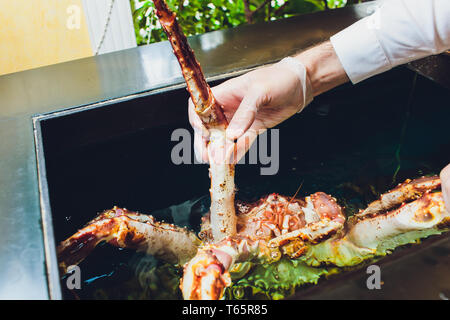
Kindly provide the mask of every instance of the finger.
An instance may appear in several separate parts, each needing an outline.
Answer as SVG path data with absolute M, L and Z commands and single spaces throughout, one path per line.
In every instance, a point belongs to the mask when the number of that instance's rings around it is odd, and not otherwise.
M 447 211 L 449 211 L 450 213 L 450 164 L 449 164 L 442 170 L 440 174 L 441 182 L 441 187 L 445 204 Z
M 227 139 L 233 140 L 237 139 L 243 135 L 251 126 L 255 120 L 258 110 L 262 100 L 261 97 L 261 92 L 258 90 L 252 90 L 244 97 L 233 117 L 231 120 L 226 132 Z
M 189 97 L 188 106 L 188 113 L 189 121 L 191 125 L 195 132 L 206 138 L 210 137 L 209 136 L 209 132 L 207 128 L 205 127 L 197 113 L 195 111 L 195 107 L 191 99 Z
M 234 148 L 235 144 L 233 141 L 229 140 L 225 140 L 225 143 L 220 145 L 211 143 L 208 146 L 208 158 L 210 163 L 221 164 L 231 164 L 232 155 Z
M 203 137 L 203 136 L 196 132 L 194 134 L 194 152 L 196 159 L 197 162 L 202 163 L 207 163 L 209 162 L 207 150 L 207 143 L 208 143 L 207 139 Z
M 245 155 L 253 144 L 257 137 L 259 133 L 255 130 L 249 130 L 237 140 L 235 147 L 230 159 L 231 163 L 237 164 Z
M 243 79 L 241 75 L 241 77 L 234 78 L 226 81 L 212 88 L 211 89 L 216 100 L 219 104 L 223 106 L 226 110 L 231 109 L 237 108 L 243 97 L 243 93 L 245 88 L 245 84 Z

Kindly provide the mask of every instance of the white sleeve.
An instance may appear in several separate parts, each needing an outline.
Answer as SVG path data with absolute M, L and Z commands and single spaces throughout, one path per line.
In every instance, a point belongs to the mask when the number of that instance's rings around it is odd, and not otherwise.
M 450 0 L 385 0 L 373 15 L 364 18 L 331 37 L 330 40 L 344 68 L 352 83 L 357 83 L 372 76 L 388 70 L 396 66 L 430 55 L 440 53 L 450 48 Z

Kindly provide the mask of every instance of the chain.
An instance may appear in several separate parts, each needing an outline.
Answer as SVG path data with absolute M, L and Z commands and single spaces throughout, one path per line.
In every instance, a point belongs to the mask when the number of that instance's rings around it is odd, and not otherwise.
M 151 16 L 151 20 L 149 22 L 149 18 L 147 15 L 147 24 L 149 24 L 148 30 L 149 34 L 147 42 L 147 46 L 150 43 L 152 35 L 151 30 L 152 32 L 152 28 L 154 15 L 152 12 Z
M 101 48 L 104 42 L 109 25 L 111 18 L 115 0 L 110 0 L 109 10 L 105 24 L 101 38 L 99 43 L 96 49 L 95 54 L 96 55 L 98 55 Z

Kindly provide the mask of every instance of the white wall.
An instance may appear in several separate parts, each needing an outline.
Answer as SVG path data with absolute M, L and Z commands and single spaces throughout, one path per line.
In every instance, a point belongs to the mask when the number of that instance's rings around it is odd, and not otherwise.
M 84 0 L 82 1 L 87 23 L 93 52 L 95 53 L 100 42 L 105 29 L 105 24 L 107 20 L 110 9 L 111 3 L 113 3 L 109 25 L 106 32 L 102 46 L 98 53 L 99 54 L 111 52 L 131 48 L 137 46 L 136 41 L 130 4 L 128 0 Z

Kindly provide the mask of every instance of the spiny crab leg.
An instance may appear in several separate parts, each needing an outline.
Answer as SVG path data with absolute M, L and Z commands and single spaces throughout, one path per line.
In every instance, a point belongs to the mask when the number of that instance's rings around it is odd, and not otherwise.
M 439 188 L 441 184 L 439 177 L 435 176 L 430 177 L 424 177 L 413 180 L 408 179 L 404 182 L 398 185 L 397 187 L 390 191 L 381 195 L 380 199 L 370 203 L 368 207 L 354 216 L 354 218 L 361 219 L 389 210 L 407 201 L 411 201 L 419 198 L 426 192 Z
M 446 211 L 441 190 L 437 191 L 441 184 L 438 176 L 406 181 L 393 190 L 381 196 L 380 200 L 371 203 L 367 209 L 349 218 L 346 224 L 346 232 L 328 240 L 308 248 L 303 257 L 307 265 L 316 266 L 327 264 L 332 264 L 340 267 L 347 266 L 353 266 L 373 257 L 385 255 L 398 246 L 414 242 L 421 238 L 441 233 L 450 227 L 450 212 Z
M 445 209 L 442 192 L 437 192 L 433 193 L 426 193 L 421 197 L 413 202 L 401 205 L 398 209 L 393 210 L 387 213 L 361 220 L 352 226 L 347 236 L 348 240 L 357 246 L 372 249 L 376 249 L 383 240 L 391 238 L 401 234 L 433 228 L 443 228 L 450 225 L 450 215 Z
M 184 229 L 170 224 L 157 222 L 152 216 L 143 215 L 115 207 L 113 209 L 105 211 L 72 236 L 59 244 L 57 251 L 59 263 L 62 274 L 66 273 L 69 266 L 78 264 L 87 257 L 96 246 L 102 242 L 107 242 L 112 245 L 123 248 L 131 248 L 151 254 L 161 258 L 171 263 L 175 263 L 182 265 L 194 256 L 197 251 L 200 241 L 195 234 Z
M 208 146 L 209 160 L 210 158 L 211 196 L 211 223 L 213 236 L 216 241 L 220 240 L 227 236 L 234 236 L 236 233 L 236 220 L 234 198 L 235 194 L 234 173 L 234 165 L 227 163 L 232 149 L 228 148 L 225 133 L 228 123 L 221 107 L 215 99 L 210 88 L 205 79 L 199 63 L 196 59 L 194 53 L 190 47 L 176 19 L 176 15 L 168 8 L 164 0 L 153 0 L 158 18 L 165 31 L 172 46 L 174 53 L 178 60 L 196 111 L 203 123 L 210 132 L 210 142 Z M 216 158 L 211 153 L 212 150 L 222 154 L 224 160 L 217 163 Z

